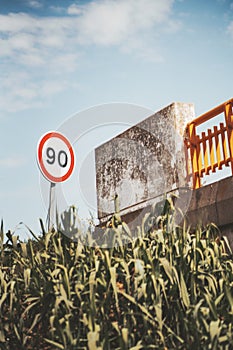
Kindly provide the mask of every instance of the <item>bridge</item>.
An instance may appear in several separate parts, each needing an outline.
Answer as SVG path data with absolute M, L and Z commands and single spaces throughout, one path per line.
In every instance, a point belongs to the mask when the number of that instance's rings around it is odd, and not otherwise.
M 114 203 L 113 198 L 117 194 L 120 200 L 119 209 L 122 217 L 130 225 L 137 225 L 154 203 L 160 203 L 164 198 L 165 194 L 169 196 L 178 196 L 177 205 L 182 211 L 190 225 L 214 223 L 220 228 L 222 234 L 226 235 L 233 247 L 233 98 L 196 118 L 195 119 L 194 104 L 175 102 L 152 115 L 99 147 L 95 150 L 98 215 L 101 226 L 114 214 Z

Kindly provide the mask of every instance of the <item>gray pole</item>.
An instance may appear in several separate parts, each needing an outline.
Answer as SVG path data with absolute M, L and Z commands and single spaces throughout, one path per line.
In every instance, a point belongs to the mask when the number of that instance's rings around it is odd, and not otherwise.
M 53 228 L 55 223 L 56 209 L 56 193 L 55 188 L 56 190 L 56 184 L 51 182 L 50 185 L 49 205 L 48 214 L 48 231 L 52 229 Z

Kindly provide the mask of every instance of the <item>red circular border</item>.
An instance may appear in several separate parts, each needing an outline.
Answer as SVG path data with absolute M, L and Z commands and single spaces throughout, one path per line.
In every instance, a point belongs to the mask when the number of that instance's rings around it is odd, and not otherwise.
M 46 179 L 54 183 L 62 182 L 67 180 L 70 176 L 73 171 L 75 162 L 75 158 L 73 149 L 70 143 L 67 138 L 63 135 L 57 132 L 50 132 L 46 134 L 40 139 L 40 140 L 38 144 L 37 153 L 37 159 L 39 167 L 42 173 Z M 66 174 L 60 177 L 55 177 L 50 174 L 46 169 L 43 162 L 42 155 L 43 147 L 46 141 L 52 137 L 56 137 L 62 140 L 67 146 L 69 150 L 71 158 L 71 163 L 69 169 Z

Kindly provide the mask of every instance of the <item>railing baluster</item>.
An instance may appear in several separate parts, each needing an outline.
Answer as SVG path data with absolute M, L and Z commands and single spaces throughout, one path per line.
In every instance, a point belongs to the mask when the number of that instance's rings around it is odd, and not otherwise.
M 211 171 L 214 172 L 215 172 L 215 168 L 214 166 L 215 162 L 214 149 L 212 139 L 213 135 L 210 128 L 209 130 L 208 128 L 207 134 L 208 133 L 209 148 L 210 156 L 210 161 Z
M 205 174 L 209 174 L 208 166 L 209 164 L 208 151 L 207 149 L 206 136 L 205 132 L 202 132 L 203 151 L 204 155 L 203 154 L 204 160 L 204 170 Z
M 197 165 L 198 177 L 201 178 L 202 176 L 202 159 L 201 144 L 201 140 L 199 136 L 200 135 L 196 135 L 197 144 L 196 142 L 197 148 L 196 146 L 197 154 Z
M 200 186 L 200 181 L 198 165 L 198 161 L 197 142 L 196 129 L 194 124 L 191 123 L 189 127 L 189 131 L 190 147 L 191 160 L 192 164 L 193 174 L 193 184 L 194 188 L 199 188 Z
M 233 137 L 233 130 L 232 132 L 233 125 L 233 121 L 232 104 L 233 102 L 229 103 L 226 103 L 224 112 L 225 116 L 227 133 L 228 139 L 229 148 L 230 156 L 230 163 L 232 172 L 232 176 L 233 174 Z
M 227 164 L 226 164 L 228 156 L 228 150 L 227 148 L 225 134 L 226 128 L 225 128 L 223 123 L 220 123 L 220 130 L 221 140 L 222 146 L 223 158 L 225 165 L 229 165 Z
M 184 140 L 184 147 L 186 163 L 186 172 L 187 176 L 186 180 L 188 184 L 189 183 L 192 176 L 192 169 L 191 154 L 191 150 L 189 136 L 189 128 L 186 128 L 186 134 Z
M 216 157 L 217 165 L 218 169 L 222 170 L 221 159 L 220 146 L 219 139 L 219 135 L 217 126 L 214 126 L 214 134 L 216 149 Z

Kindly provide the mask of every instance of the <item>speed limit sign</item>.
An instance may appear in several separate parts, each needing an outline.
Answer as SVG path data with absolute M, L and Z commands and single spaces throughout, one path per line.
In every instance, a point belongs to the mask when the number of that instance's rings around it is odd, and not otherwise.
M 49 132 L 43 135 L 38 143 L 37 152 L 37 159 L 39 167 L 44 177 L 52 183 L 56 183 L 66 181 L 70 176 L 74 168 L 75 161 L 75 157 L 73 149 L 69 141 L 65 136 L 60 133 L 56 132 Z

